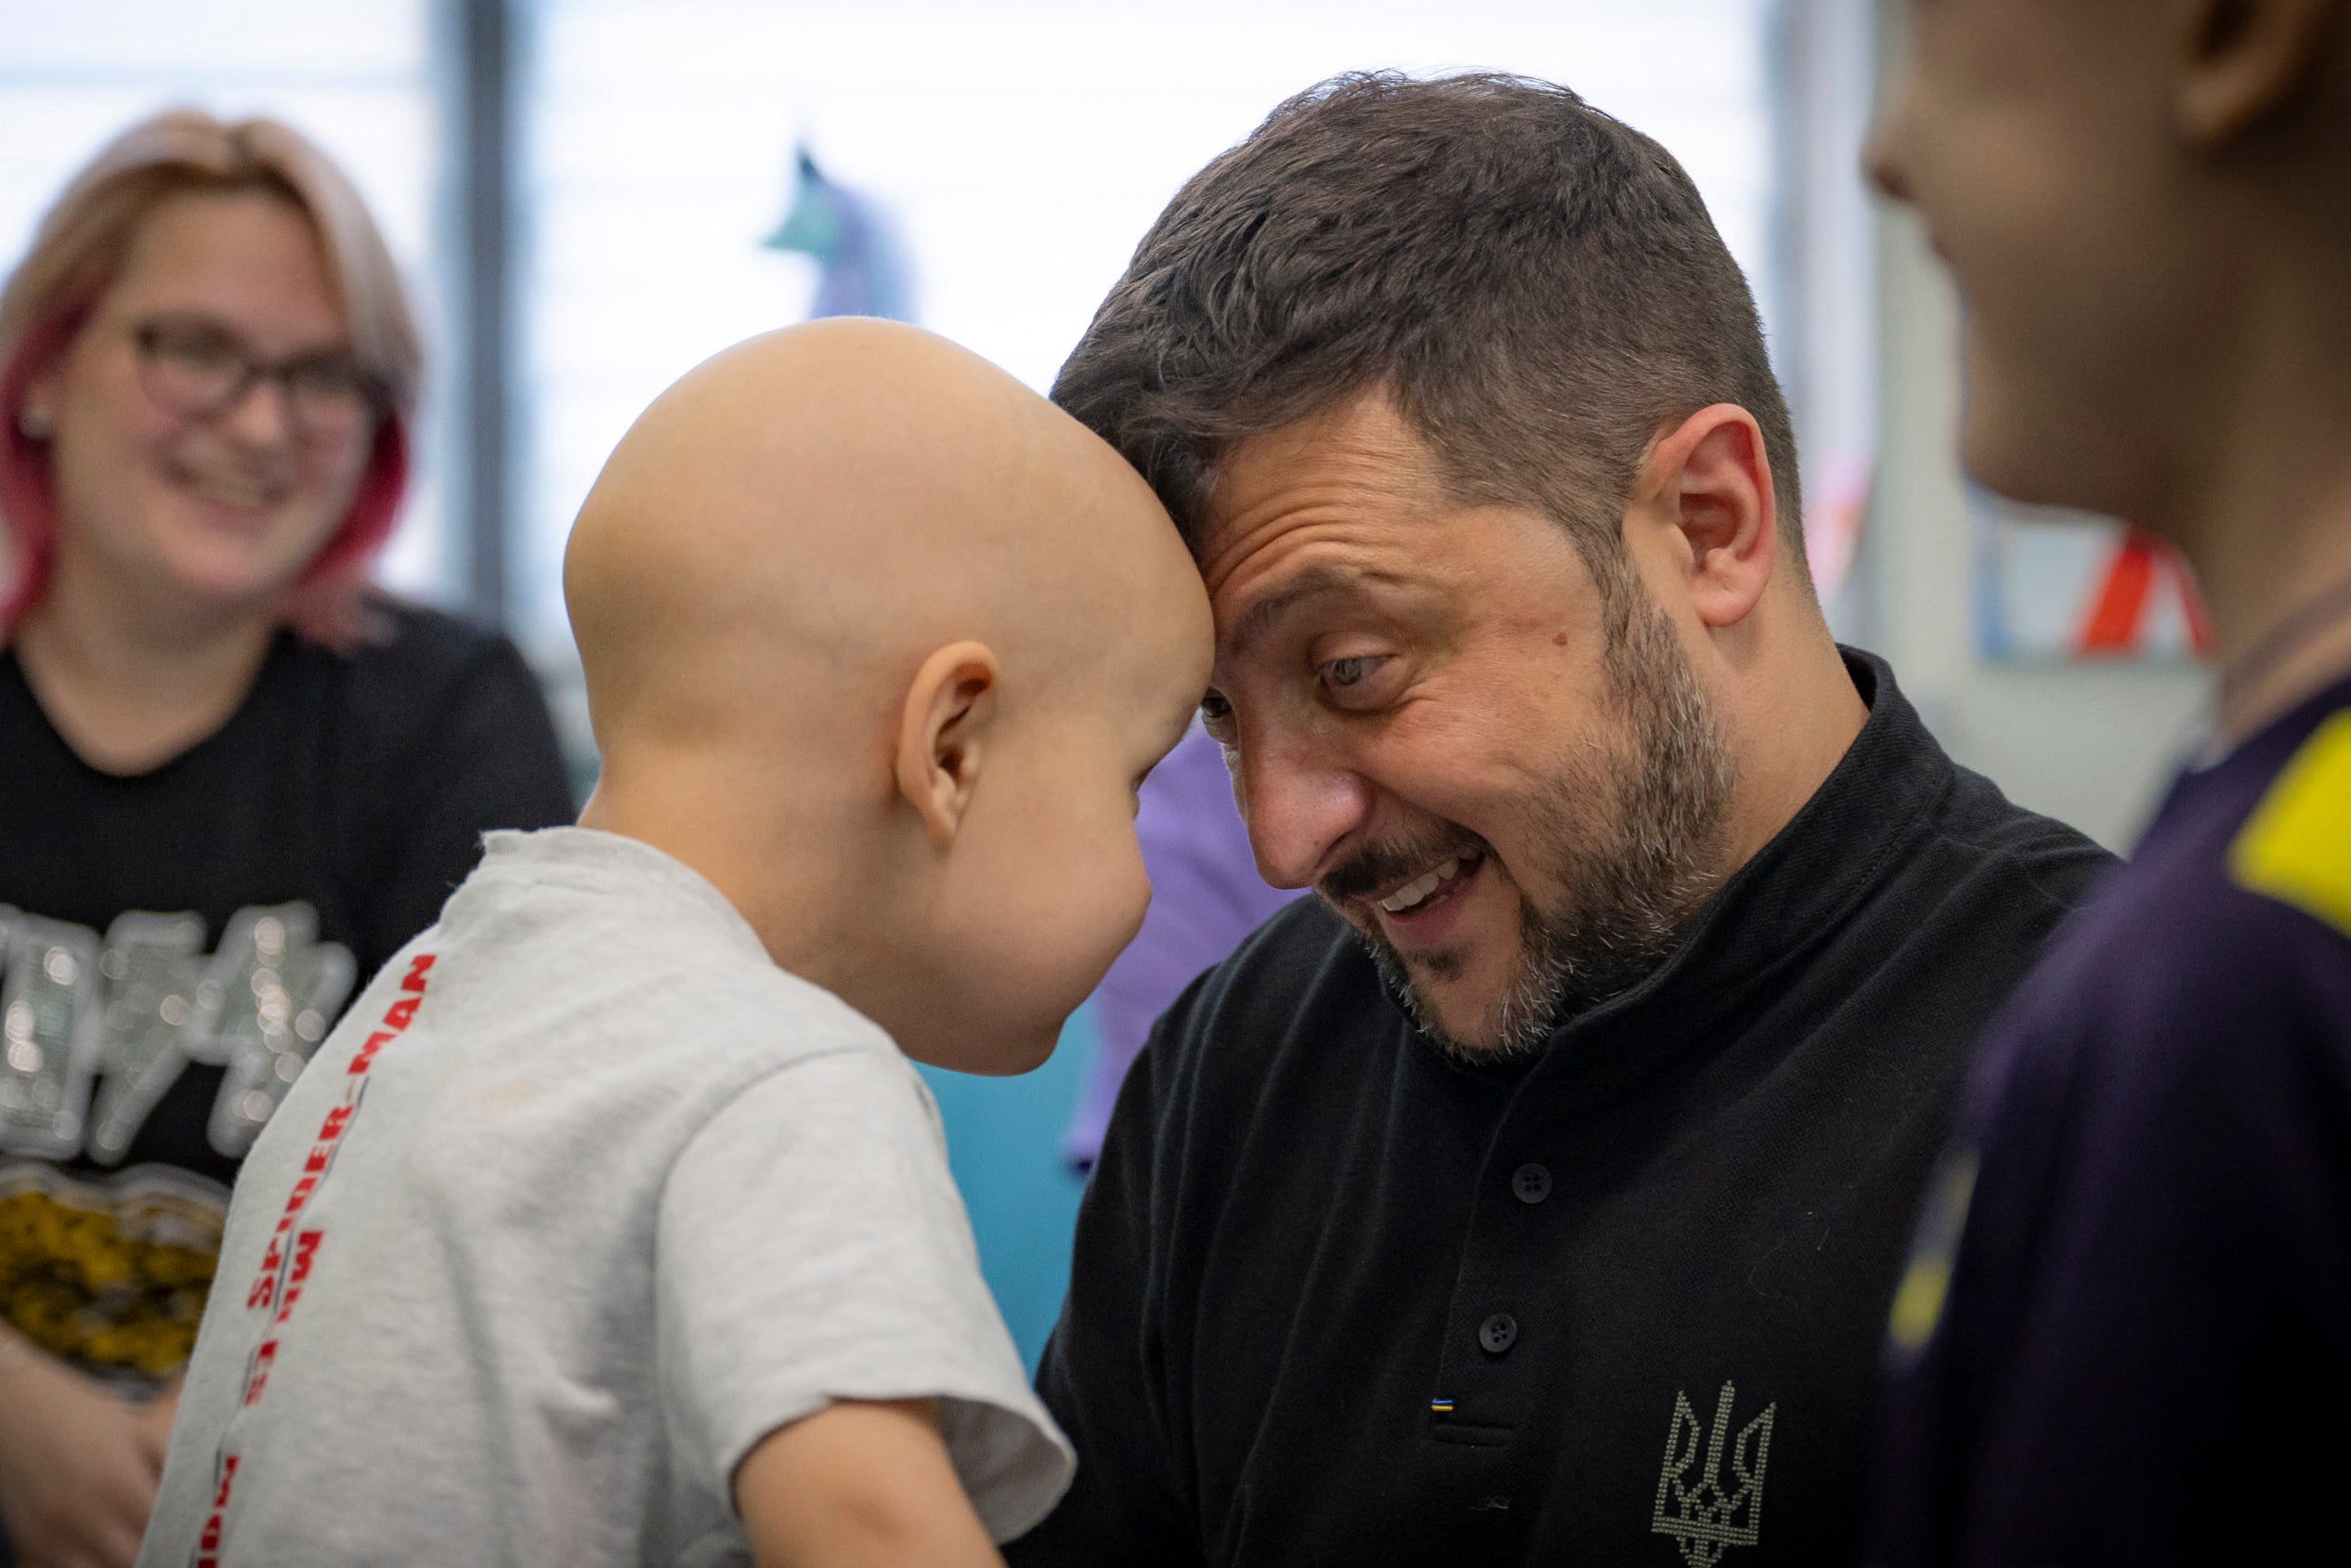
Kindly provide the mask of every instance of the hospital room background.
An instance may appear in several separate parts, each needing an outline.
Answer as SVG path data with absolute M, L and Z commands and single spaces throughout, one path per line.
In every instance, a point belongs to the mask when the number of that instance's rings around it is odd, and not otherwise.
M 1949 439 L 1965 390 L 1951 346 L 1958 301 L 1909 220 L 1863 190 L 1857 150 L 1903 9 L 1870 0 L 1001 0 L 986 7 L 900 0 L 0 0 L 0 270 L 13 265 L 64 178 L 121 126 L 173 103 L 286 118 L 318 138 L 358 179 L 425 310 L 431 359 L 417 484 L 385 563 L 392 588 L 508 631 L 545 683 L 581 794 L 595 770 L 557 570 L 567 529 L 603 457 L 640 407 L 686 368 L 737 338 L 816 314 L 882 314 L 934 328 L 1044 389 L 1145 227 L 1185 177 L 1294 91 L 1348 69 L 1499 69 L 1558 81 L 1664 141 L 1688 166 L 1757 291 L 1805 451 L 1808 550 L 1839 636 L 1887 654 L 1945 746 L 2024 803 L 2126 848 L 2197 724 L 2207 688 L 2194 587 L 2163 550 L 2113 524 L 2024 514 L 1966 485 Z M 1215 764 L 1164 784 L 1152 849 L 1164 909 L 1046 1066 L 1020 1079 L 930 1075 L 988 1277 L 1023 1352 L 1033 1361 L 1058 1311 L 1090 1139 L 1154 1005 L 1285 895 L 1258 884 Z

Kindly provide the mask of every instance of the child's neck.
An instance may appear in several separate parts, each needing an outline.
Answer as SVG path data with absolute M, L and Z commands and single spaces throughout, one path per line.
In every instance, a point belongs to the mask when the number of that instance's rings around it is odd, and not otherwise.
M 836 918 L 840 878 L 818 845 L 839 852 L 839 834 L 796 833 L 788 848 L 757 834 L 747 835 L 741 802 L 753 797 L 754 784 L 675 761 L 663 767 L 630 771 L 625 781 L 615 777 L 607 757 L 607 769 L 578 818 L 579 826 L 639 840 L 699 873 L 743 917 L 777 965 L 828 989 L 841 989 L 843 947 Z
M 2215 607 L 2215 625 L 2221 635 L 2222 664 L 2214 727 L 2227 744 L 2243 739 L 2351 669 L 2351 493 L 2331 505 L 2313 508 L 2274 528 L 2263 550 L 2221 551 L 2212 566 L 2199 565 L 2213 580 L 2232 584 L 2232 614 L 2225 621 Z
M 2291 288 L 2280 284 L 2247 306 L 2247 329 L 2238 346 L 2239 376 L 2219 389 L 2209 409 L 2201 472 L 2193 472 L 2175 526 L 2164 528 L 2191 560 L 2212 613 L 2224 677 L 2216 726 L 2228 743 L 2248 736 L 2351 668 L 2351 307 L 2337 281 L 2314 287 Z M 2340 279 L 2342 263 L 2331 268 L 2297 268 L 2303 278 Z

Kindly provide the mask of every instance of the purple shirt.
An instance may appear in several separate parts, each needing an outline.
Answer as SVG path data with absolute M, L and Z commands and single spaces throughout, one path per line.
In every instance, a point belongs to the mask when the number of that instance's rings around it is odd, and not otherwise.
M 1198 973 L 1227 957 L 1244 936 L 1298 895 L 1271 888 L 1259 877 L 1220 745 L 1195 725 L 1143 785 L 1135 828 L 1155 895 L 1138 935 L 1110 968 L 1091 1002 L 1097 1044 L 1063 1149 L 1072 1163 L 1089 1167 L 1097 1156 L 1119 1086 L 1157 1018 Z
M 2351 680 L 2344 680 L 2176 786 L 2136 857 L 2070 925 L 1985 1042 L 1959 1143 L 1930 1194 L 1910 1274 L 1895 1300 L 1877 1548 L 1870 1560 L 1887 1568 L 2200 1564 L 2342 1561 L 2351 1403 Z

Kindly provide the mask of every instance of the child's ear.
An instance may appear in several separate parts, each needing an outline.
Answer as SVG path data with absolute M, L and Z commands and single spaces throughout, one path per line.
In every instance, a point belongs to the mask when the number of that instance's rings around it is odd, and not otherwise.
M 895 771 L 900 791 L 919 814 L 933 845 L 943 847 L 952 841 L 967 810 L 981 766 L 985 740 L 995 717 L 1000 673 L 996 656 L 983 644 L 966 641 L 945 646 L 925 659 L 907 695 L 898 733 Z

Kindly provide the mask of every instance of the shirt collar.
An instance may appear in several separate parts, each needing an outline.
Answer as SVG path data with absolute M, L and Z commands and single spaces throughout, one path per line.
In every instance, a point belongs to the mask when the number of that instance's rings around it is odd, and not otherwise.
M 666 933 L 696 938 L 746 960 L 772 963 L 756 932 L 719 890 L 696 870 L 647 843 L 607 831 L 568 825 L 531 830 L 496 830 L 484 834 L 485 857 L 470 881 L 487 887 L 568 886 L 596 895 L 600 907 Z M 454 898 L 444 922 L 461 910 Z

